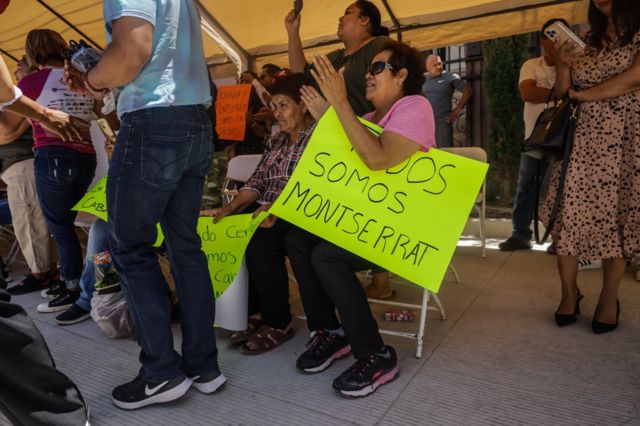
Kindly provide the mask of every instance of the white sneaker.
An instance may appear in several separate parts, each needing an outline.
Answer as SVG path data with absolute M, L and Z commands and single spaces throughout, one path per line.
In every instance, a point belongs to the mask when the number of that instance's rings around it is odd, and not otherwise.
M 591 269 L 598 269 L 602 268 L 602 261 L 600 260 L 591 261 L 586 259 L 579 259 L 578 262 L 578 269 L 579 271 Z
M 225 376 L 219 371 L 216 371 L 205 375 L 192 377 L 192 386 L 196 388 L 200 392 L 207 394 L 213 393 L 218 390 L 221 386 L 225 384 L 227 380 Z

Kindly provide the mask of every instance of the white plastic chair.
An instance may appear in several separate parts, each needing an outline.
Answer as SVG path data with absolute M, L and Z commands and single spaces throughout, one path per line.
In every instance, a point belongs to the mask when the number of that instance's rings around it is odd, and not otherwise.
M 229 203 L 238 193 L 238 189 L 231 189 L 230 186 L 231 182 L 239 182 L 243 183 L 247 182 L 257 167 L 262 157 L 259 153 L 252 155 L 242 155 L 234 157 L 230 160 L 229 159 L 227 174 L 222 189 L 222 199 L 224 204 Z
M 474 204 L 474 210 L 478 213 L 479 219 L 482 254 L 482 258 L 486 258 L 486 241 L 485 226 L 486 204 L 486 177 L 485 179 Z M 487 163 L 487 154 L 484 149 L 477 147 L 457 147 L 453 148 L 441 148 L 441 150 L 468 158 Z

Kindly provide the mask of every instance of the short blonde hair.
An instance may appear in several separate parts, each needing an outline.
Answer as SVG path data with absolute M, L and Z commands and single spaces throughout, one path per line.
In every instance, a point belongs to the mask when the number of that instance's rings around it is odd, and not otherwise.
M 33 66 L 45 66 L 57 62 L 64 62 L 68 49 L 68 45 L 61 35 L 54 30 L 46 29 L 37 29 L 29 32 L 26 39 L 25 52 L 30 65 Z

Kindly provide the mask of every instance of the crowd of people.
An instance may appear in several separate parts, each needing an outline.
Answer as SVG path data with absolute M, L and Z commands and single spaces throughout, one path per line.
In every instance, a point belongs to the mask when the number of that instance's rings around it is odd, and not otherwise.
M 215 134 L 215 89 L 205 64 L 198 11 L 190 0 L 162 0 L 154 3 L 104 0 L 104 17 L 109 43 L 96 65 L 84 73 L 66 61 L 67 42 L 53 30 L 32 30 L 26 38 L 25 57 L 17 64 L 15 89 L 3 74 L 0 107 L 11 112 L 0 114 L 0 158 L 16 235 L 30 271 L 25 278 L 7 291 L 14 296 L 38 290 L 49 300 L 37 307 L 39 312 L 60 312 L 55 321 L 66 326 L 89 318 L 95 276 L 91 256 L 108 248 L 119 274 L 139 343 L 141 368 L 131 381 L 113 389 L 113 404 L 125 410 L 179 399 L 191 386 L 208 395 L 227 382 L 219 367 L 214 323 L 215 305 L 209 273 L 196 228 L 199 216 L 211 216 L 215 223 L 230 214 L 267 211 L 285 187 L 323 114 L 332 106 L 360 160 L 371 170 L 385 170 L 401 163 L 417 152 L 452 145 L 452 126 L 473 93 L 458 75 L 444 71 L 439 56 L 424 56 L 414 48 L 391 39 L 376 6 L 368 0 L 354 1 L 340 18 L 337 34 L 344 47 L 307 62 L 300 37 L 301 15 L 293 10 L 285 17 L 289 62 L 286 68 L 266 63 L 259 75 L 246 70 L 238 81 L 252 86 L 245 141 L 236 145 L 220 141 Z M 590 30 L 585 37 L 587 48 L 580 52 L 572 42 L 552 43 L 543 31 L 559 18 L 546 23 L 540 37 L 545 54 L 522 65 L 519 88 L 525 104 L 525 138 L 529 135 L 545 102 L 553 95 L 580 100 L 578 125 L 558 218 L 553 229 L 563 296 L 554 316 L 558 327 L 575 323 L 582 297 L 576 282 L 579 259 L 603 261 L 603 287 L 592 324 L 594 334 L 615 330 L 621 308 L 616 295 L 627 261 L 640 253 L 639 155 L 640 17 L 637 4 L 630 0 L 591 0 L 589 7 Z M 351 352 L 356 362 L 333 380 L 333 387 L 345 397 L 364 397 L 397 377 L 400 368 L 394 348 L 384 343 L 366 298 L 393 298 L 386 270 L 280 218 L 268 214 L 252 238 L 245 253 L 250 285 L 247 329 L 233 333 L 228 342 L 249 356 L 264 353 L 286 343 L 293 335 L 289 298 L 288 257 L 297 282 L 311 337 L 295 364 L 304 373 L 320 373 Z M 107 186 L 108 220 L 93 223 L 84 260 L 74 225 L 73 207 L 86 192 L 96 170 L 96 152 L 86 125 L 101 116 L 119 131 L 114 144 L 106 143 L 110 158 Z M 503 250 L 530 249 L 534 171 L 547 165 L 523 154 L 513 218 L 513 235 L 499 247 Z M 262 153 L 260 164 L 232 201 L 222 205 L 219 181 L 230 155 Z M 154 248 L 158 222 L 162 228 L 180 310 L 182 348 L 174 351 L 169 291 Z M 542 217 L 548 220 L 561 166 L 551 164 L 551 184 Z M 364 289 L 355 272 L 372 270 L 374 283 Z M 359 120 L 359 116 L 384 128 L 379 136 L 372 134 Z M 111 112 L 103 100 L 117 92 L 117 109 Z M 462 91 L 462 100 L 452 109 L 453 91 Z

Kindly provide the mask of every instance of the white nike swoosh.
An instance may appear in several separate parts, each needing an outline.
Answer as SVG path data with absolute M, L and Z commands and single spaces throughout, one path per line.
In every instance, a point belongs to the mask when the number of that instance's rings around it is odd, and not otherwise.
M 155 394 L 161 388 L 169 382 L 167 381 L 161 383 L 160 384 L 153 388 L 150 388 L 148 384 L 146 385 L 145 386 L 145 395 L 147 396 L 151 396 Z

